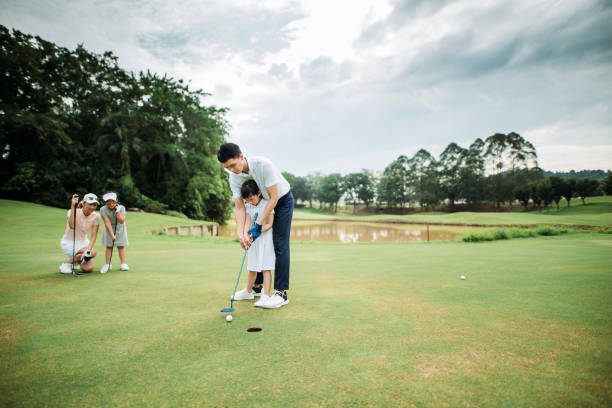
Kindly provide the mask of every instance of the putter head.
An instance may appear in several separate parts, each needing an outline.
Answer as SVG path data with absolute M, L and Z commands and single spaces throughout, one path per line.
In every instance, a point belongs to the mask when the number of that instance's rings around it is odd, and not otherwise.
M 221 309 L 221 312 L 226 313 L 234 312 L 236 310 L 232 307 L 228 307 L 230 308 L 225 308 Z

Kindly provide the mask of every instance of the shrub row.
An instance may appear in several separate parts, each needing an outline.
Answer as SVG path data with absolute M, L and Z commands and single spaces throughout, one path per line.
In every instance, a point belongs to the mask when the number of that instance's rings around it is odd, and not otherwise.
M 553 236 L 567 233 L 568 229 L 561 229 L 549 226 L 541 226 L 534 229 L 521 229 L 517 228 L 492 230 L 478 233 L 471 233 L 461 238 L 465 242 L 481 242 L 519 238 L 525 238 L 534 237 L 539 235 L 544 236 Z

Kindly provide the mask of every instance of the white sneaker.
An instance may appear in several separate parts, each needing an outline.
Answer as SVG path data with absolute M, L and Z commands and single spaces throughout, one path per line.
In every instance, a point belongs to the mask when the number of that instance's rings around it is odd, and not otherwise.
M 254 295 L 253 292 L 249 293 L 246 289 L 244 289 L 235 293 L 233 300 L 237 301 L 240 300 L 250 300 L 254 299 Z
M 101 268 L 100 273 L 103 274 L 107 273 L 112 267 L 112 265 L 108 264 L 106 264 Z
M 72 273 L 72 269 L 71 264 L 64 262 L 66 263 L 62 263 L 59 268 L 60 273 L 65 274 L 70 274 Z
M 263 293 L 260 295 L 260 299 L 256 302 L 255 302 L 253 306 L 256 307 L 264 307 L 263 305 L 268 302 L 268 301 L 270 298 L 270 296 L 268 296 Z
M 65 267 L 66 267 L 72 271 L 72 264 L 67 262 L 60 264 L 60 272 L 63 266 L 66 265 Z M 74 270 L 77 271 L 81 270 L 80 269 L 80 265 L 79 264 L 75 264 L 74 266 Z
M 268 298 L 266 302 L 261 305 L 260 307 L 267 308 L 279 308 L 289 303 L 286 293 L 283 293 L 279 291 L 275 290 L 272 296 Z
M 126 264 L 121 264 L 120 266 L 120 270 L 123 271 L 128 271 L 130 269 L 128 265 Z

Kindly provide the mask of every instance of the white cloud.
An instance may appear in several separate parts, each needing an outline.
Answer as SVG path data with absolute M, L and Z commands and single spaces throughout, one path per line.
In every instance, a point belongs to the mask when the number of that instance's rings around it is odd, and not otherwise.
M 537 150 L 539 166 L 551 171 L 568 171 L 572 169 L 601 169 L 605 170 L 612 169 L 612 125 L 602 127 L 586 125 L 578 126 L 567 124 L 558 123 L 525 131 L 522 135 L 534 144 Z
M 477 137 L 484 138 L 496 132 L 518 132 L 536 145 L 544 169 L 611 167 L 608 151 L 612 141 L 612 48 L 611 7 L 604 1 L 559 2 L 553 1 L 439 1 L 435 2 L 362 0 L 352 1 L 190 1 L 181 2 L 112 0 L 104 3 L 89 1 L 42 1 L 4 2 L 0 22 L 73 49 L 79 43 L 96 52 L 111 50 L 119 57 L 120 66 L 132 71 L 148 70 L 191 81 L 191 86 L 215 93 L 203 102 L 230 108 L 231 140 L 241 144 L 247 152 L 270 156 L 285 170 L 298 174 L 317 171 L 346 173 L 364 168 L 380 171 L 400 154 L 410 155 L 424 147 L 437 156 L 451 141 L 467 147 Z
M 606 145 L 583 146 L 577 145 L 547 145 L 538 149 L 539 157 L 539 161 L 547 163 L 545 170 L 554 171 L 564 171 L 589 169 L 594 170 L 600 169 L 605 170 L 612 170 L 612 144 Z

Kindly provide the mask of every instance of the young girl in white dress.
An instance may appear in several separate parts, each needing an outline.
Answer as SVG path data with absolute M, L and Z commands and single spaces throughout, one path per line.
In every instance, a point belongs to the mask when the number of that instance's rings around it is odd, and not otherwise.
M 273 211 L 262 225 L 262 234 L 255 240 L 250 236 L 247 268 L 249 272 L 247 283 L 245 289 L 235 293 L 234 300 L 247 300 L 254 299 L 255 295 L 253 288 L 254 283 L 258 273 L 262 273 L 264 282 L 263 289 L 260 300 L 253 305 L 257 307 L 265 307 L 266 303 L 270 297 L 271 281 L 271 271 L 275 266 L 275 256 L 272 235 L 272 228 L 274 216 Z M 245 200 L 246 208 L 245 235 L 248 235 L 248 231 L 259 219 L 259 215 L 263 213 L 268 201 L 263 199 L 259 188 L 254 180 L 246 180 L 241 187 L 241 196 Z

